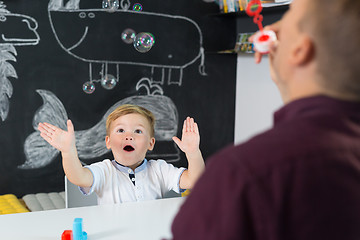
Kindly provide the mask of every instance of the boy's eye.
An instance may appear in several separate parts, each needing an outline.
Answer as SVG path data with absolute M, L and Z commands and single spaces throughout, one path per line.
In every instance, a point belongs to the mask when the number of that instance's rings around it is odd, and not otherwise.
M 117 132 L 121 132 L 119 133 L 125 132 L 124 129 L 118 129 Z
M 142 133 L 142 130 L 138 129 L 134 131 L 136 132 L 134 133 L 138 133 L 138 134 Z

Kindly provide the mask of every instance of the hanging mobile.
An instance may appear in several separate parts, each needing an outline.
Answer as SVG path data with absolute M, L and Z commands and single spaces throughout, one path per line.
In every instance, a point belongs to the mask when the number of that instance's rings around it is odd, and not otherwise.
M 255 18 L 253 19 L 254 23 L 258 25 L 260 31 L 254 35 L 253 40 L 254 38 L 253 42 L 255 50 L 261 53 L 265 54 L 269 53 L 269 48 L 271 43 L 277 40 L 277 39 L 276 35 L 274 31 L 268 30 L 264 31 L 262 23 L 263 18 L 264 17 L 260 14 L 262 10 L 261 1 L 259 0 L 253 0 L 248 3 L 248 4 L 246 8 L 246 12 L 248 16 Z

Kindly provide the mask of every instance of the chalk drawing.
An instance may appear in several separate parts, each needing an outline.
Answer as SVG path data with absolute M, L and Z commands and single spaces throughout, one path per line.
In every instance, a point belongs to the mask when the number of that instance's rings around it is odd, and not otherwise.
M 105 144 L 106 131 L 105 126 L 107 116 L 117 107 L 124 104 L 134 104 L 142 106 L 154 113 L 156 119 L 155 128 L 155 136 L 156 142 L 154 150 L 147 154 L 147 158 L 156 159 L 164 159 L 169 162 L 180 161 L 180 152 L 176 145 L 171 138 L 177 134 L 178 126 L 178 114 L 176 106 L 171 99 L 165 96 L 161 95 L 163 91 L 159 85 L 152 83 L 150 79 L 146 78 L 141 78 L 136 85 L 137 90 L 144 88 L 148 95 L 139 95 L 126 98 L 119 101 L 107 110 L 103 117 L 92 127 L 88 129 L 75 131 L 76 145 L 79 158 L 82 162 L 86 164 L 87 160 L 101 156 L 109 152 Z M 43 104 L 37 111 L 34 116 L 32 125 L 35 131 L 26 138 L 24 146 L 24 150 L 26 157 L 26 161 L 17 168 L 24 169 L 33 169 L 45 167 L 57 157 L 60 152 L 42 139 L 37 128 L 39 122 L 47 122 L 57 126 L 65 130 L 68 117 L 65 109 L 61 101 L 50 91 L 38 89 L 37 92 L 42 98 Z
M 16 62 L 17 53 L 14 46 L 19 46 L 38 45 L 40 38 L 36 30 L 38 26 L 37 21 L 33 18 L 25 15 L 13 13 L 6 9 L 5 4 L 0 0 L 0 36 L 1 34 L 0 43 L 0 116 L 2 121 L 5 121 L 8 115 L 10 106 L 9 100 L 12 96 L 13 92 L 13 87 L 9 79 L 10 78 L 18 78 L 16 71 L 10 62 L 11 61 Z M 16 33 L 17 37 L 13 37 L 14 33 Z M 7 23 L 11 21 L 11 25 Z
M 107 65 L 114 64 L 118 70 L 118 65 L 131 65 L 147 67 L 151 68 L 152 73 L 158 69 L 161 71 L 161 80 L 150 78 L 154 82 L 161 84 L 165 83 L 164 79 L 167 78 L 167 84 L 175 84 L 182 86 L 183 70 L 200 59 L 199 72 L 202 75 L 206 75 L 204 62 L 205 58 L 203 44 L 203 36 L 200 28 L 196 22 L 189 18 L 182 16 L 140 11 L 140 12 L 129 10 L 129 1 L 125 2 L 121 1 L 122 8 L 113 12 L 109 12 L 105 9 L 79 9 L 79 1 L 68 1 L 65 5 L 63 0 L 50 0 L 48 7 L 48 14 L 52 31 L 60 47 L 70 55 L 80 60 L 89 64 L 90 76 L 90 82 L 97 82 L 100 80 L 92 78 L 92 64 L 98 64 Z M 123 43 L 118 35 L 114 40 L 114 32 L 121 32 L 127 28 L 131 28 L 136 31 L 147 31 L 152 33 L 155 37 L 155 46 L 147 53 L 138 53 L 131 45 Z M 173 49 L 164 50 L 163 46 L 175 41 L 173 40 L 179 39 L 179 41 L 174 43 Z M 186 33 L 180 33 L 173 28 L 179 25 L 182 29 L 186 29 Z M 62 20 L 66 17 L 72 24 L 70 35 L 68 23 Z M 102 49 L 101 53 L 95 53 L 88 49 Z M 158 24 L 148 25 L 150 21 Z M 101 23 L 108 22 L 105 27 Z M 192 36 L 187 38 L 181 35 Z M 114 57 L 114 52 L 119 53 Z M 173 76 L 178 77 L 174 81 Z M 105 37 L 99 37 L 99 34 Z

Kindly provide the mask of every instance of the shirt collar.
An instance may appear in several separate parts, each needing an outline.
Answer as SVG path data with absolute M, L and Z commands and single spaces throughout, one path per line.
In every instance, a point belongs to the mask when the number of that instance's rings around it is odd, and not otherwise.
M 141 164 L 135 169 L 135 172 L 130 168 L 119 163 L 114 160 L 112 160 L 112 164 L 114 165 L 116 169 L 120 171 L 128 174 L 132 174 L 140 172 L 147 168 L 147 164 L 148 162 L 146 158 L 145 158 Z
M 313 115 L 326 114 L 330 115 L 335 113 L 338 114 L 340 113 L 348 115 L 349 114 L 357 114 L 359 117 L 360 111 L 360 102 L 353 101 L 349 101 L 341 100 L 326 96 L 322 95 L 317 95 L 319 96 L 314 96 L 295 100 L 287 104 L 274 113 L 274 125 L 303 116 L 309 116 Z

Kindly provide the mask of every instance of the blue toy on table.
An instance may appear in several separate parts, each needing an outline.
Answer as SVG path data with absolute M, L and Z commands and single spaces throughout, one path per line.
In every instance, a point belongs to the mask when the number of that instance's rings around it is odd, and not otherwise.
M 81 218 L 75 218 L 73 224 L 73 230 L 65 230 L 62 235 L 61 240 L 87 240 L 87 233 L 84 231 L 82 231 L 82 223 L 83 219 Z

